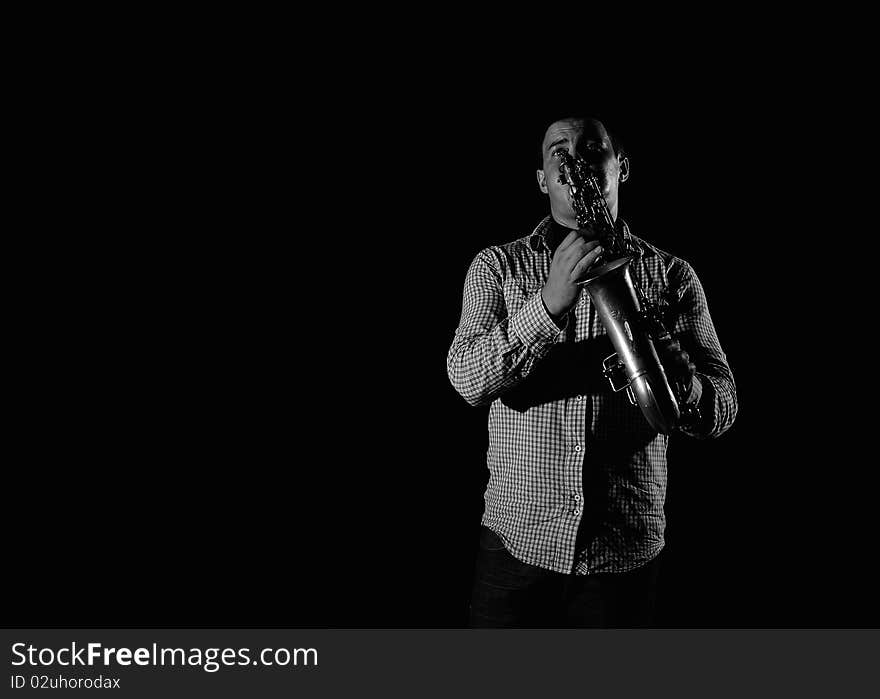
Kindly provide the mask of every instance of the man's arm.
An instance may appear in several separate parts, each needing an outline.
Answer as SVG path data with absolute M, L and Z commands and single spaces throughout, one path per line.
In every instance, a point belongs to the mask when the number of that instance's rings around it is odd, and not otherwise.
M 561 331 L 549 314 L 540 292 L 536 292 L 512 317 L 508 315 L 503 290 L 504 274 L 498 253 L 488 249 L 480 252 L 471 264 L 465 280 L 461 319 L 447 358 L 448 375 L 453 386 L 466 401 L 474 406 L 487 405 L 524 379 L 552 346 Z
M 668 272 L 671 289 L 677 298 L 677 311 L 675 325 L 669 330 L 686 352 L 695 368 L 691 393 L 691 399 L 697 402 L 702 417 L 698 423 L 682 429 L 684 433 L 699 438 L 710 438 L 719 436 L 729 429 L 734 421 L 738 407 L 735 383 L 732 373 L 719 343 L 702 285 L 692 267 L 682 260 L 675 260 Z

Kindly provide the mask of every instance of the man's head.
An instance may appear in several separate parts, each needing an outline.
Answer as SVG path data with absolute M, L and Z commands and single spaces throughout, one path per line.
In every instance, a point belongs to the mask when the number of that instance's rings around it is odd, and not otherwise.
M 588 117 L 569 117 L 554 122 L 546 129 L 541 146 L 541 169 L 537 170 L 537 178 L 540 190 L 549 196 L 552 217 L 563 226 L 577 229 L 577 223 L 571 204 L 568 185 L 559 184 L 559 150 L 564 149 L 574 157 L 581 156 L 596 175 L 612 216 L 616 221 L 618 214 L 618 186 L 629 177 L 629 161 L 625 154 L 614 141 L 601 121 Z

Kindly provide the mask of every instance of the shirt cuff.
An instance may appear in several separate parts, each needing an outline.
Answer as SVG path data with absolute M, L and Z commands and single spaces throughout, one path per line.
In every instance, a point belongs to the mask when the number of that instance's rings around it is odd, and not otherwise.
M 539 290 L 523 307 L 517 314 L 510 319 L 509 327 L 526 346 L 540 345 L 554 342 L 559 335 L 564 331 L 568 321 L 567 314 L 564 318 L 564 324 L 562 328 L 556 325 L 545 306 Z

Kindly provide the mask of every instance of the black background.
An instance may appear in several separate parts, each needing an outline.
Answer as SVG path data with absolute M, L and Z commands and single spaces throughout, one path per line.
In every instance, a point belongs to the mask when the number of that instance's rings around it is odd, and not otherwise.
M 660 586 L 661 626 L 736 627 L 878 626 L 871 561 L 876 547 L 873 459 L 856 441 L 874 429 L 854 397 L 861 393 L 852 354 L 869 333 L 853 316 L 860 297 L 843 289 L 859 262 L 848 205 L 854 133 L 843 84 L 822 79 L 820 63 L 782 53 L 756 33 L 748 51 L 710 39 L 629 56 L 634 68 L 598 54 L 591 63 L 532 45 L 504 54 L 478 36 L 421 46 L 416 38 L 307 49 L 288 40 L 141 41 L 133 51 L 124 32 L 105 44 L 82 43 L 68 59 L 29 57 L 39 79 L 25 81 L 21 109 L 32 128 L 19 141 L 31 154 L 18 182 L 27 214 L 18 223 L 23 244 L 12 306 L 23 327 L 11 339 L 22 350 L 12 373 L 21 383 L 9 429 L 15 444 L 6 468 L 6 623 L 17 625 L 443 627 L 464 625 L 485 484 L 486 410 L 467 407 L 446 378 L 445 359 L 458 320 L 464 274 L 478 249 L 526 235 L 547 210 L 535 183 L 536 143 L 548 119 L 565 112 L 598 112 L 631 152 L 632 177 L 622 190 L 621 212 L 635 233 L 692 262 L 703 283 L 719 336 L 737 380 L 740 412 L 732 431 L 712 442 L 675 437 L 670 446 L 667 546 Z

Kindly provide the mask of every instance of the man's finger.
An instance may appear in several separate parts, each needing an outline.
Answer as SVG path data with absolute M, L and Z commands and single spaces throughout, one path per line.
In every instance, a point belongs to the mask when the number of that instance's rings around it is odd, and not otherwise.
M 599 235 L 593 228 L 589 227 L 584 228 L 580 229 L 576 232 L 585 240 L 590 241 L 594 240 L 598 240 Z
M 602 247 L 593 241 L 592 243 L 587 243 L 592 247 L 574 266 L 570 275 L 571 280 L 575 282 L 584 274 L 600 255 L 602 251 Z M 593 243 L 595 243 L 595 247 L 593 247 Z
M 582 259 L 584 255 L 593 250 L 599 245 L 598 241 L 587 241 L 580 238 L 573 242 L 565 252 L 563 260 L 568 266 L 572 268 Z
M 572 230 L 560 243 L 557 248 L 555 252 L 555 256 L 559 257 L 571 244 L 580 238 L 578 231 Z
M 678 370 L 684 371 L 691 364 L 688 357 L 686 353 L 677 353 L 670 356 L 668 361 Z
M 678 347 L 678 343 L 676 343 L 676 351 L 671 354 L 672 358 L 679 364 L 688 364 L 691 360 L 690 355 L 686 352 Z

